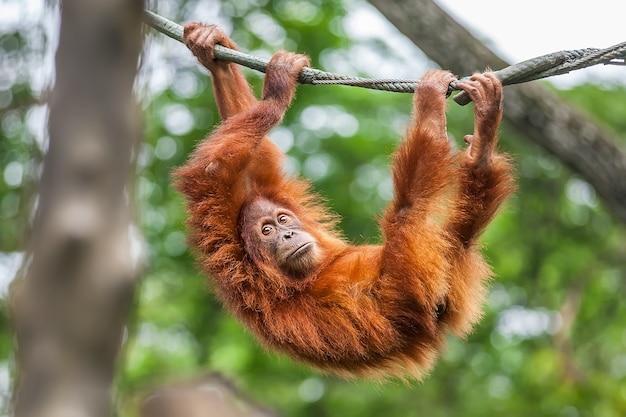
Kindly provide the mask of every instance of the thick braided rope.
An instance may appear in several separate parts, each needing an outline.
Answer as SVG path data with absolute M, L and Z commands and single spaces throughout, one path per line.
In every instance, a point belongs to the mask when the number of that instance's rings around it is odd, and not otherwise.
M 527 60 L 496 71 L 496 75 L 504 85 L 521 83 L 561 74 L 599 64 L 612 65 L 626 65 L 626 41 L 604 49 L 592 48 L 561 51 L 552 53 Z M 303 84 L 324 85 L 343 85 L 395 92 L 413 93 L 419 80 L 377 79 L 370 79 L 334 74 L 307 67 L 300 73 L 299 82 Z M 214 51 L 216 58 L 236 63 L 261 72 L 265 72 L 268 64 L 267 60 L 224 47 L 216 44 Z M 183 27 L 152 12 L 146 10 L 144 14 L 145 23 L 162 33 L 178 41 L 183 43 Z M 470 98 L 462 91 L 453 98 L 458 104 L 467 104 Z M 453 82 L 450 90 L 456 90 Z
M 358 86 L 366 88 L 397 92 L 414 92 L 417 81 L 411 80 L 380 79 L 376 80 L 340 75 L 335 74 L 307 67 L 302 70 L 299 77 L 299 82 L 303 84 L 336 84 Z M 214 52 L 216 58 L 236 63 L 261 72 L 265 72 L 268 64 L 268 60 L 246 54 L 242 52 L 227 48 L 220 45 L 215 45 Z M 183 43 L 183 27 L 150 11 L 146 10 L 144 14 L 144 20 L 146 24 L 175 40 Z

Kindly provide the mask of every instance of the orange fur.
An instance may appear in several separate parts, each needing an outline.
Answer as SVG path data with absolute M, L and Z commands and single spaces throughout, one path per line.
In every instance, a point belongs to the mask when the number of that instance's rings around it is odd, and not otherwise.
M 280 121 L 295 91 L 297 74 L 309 62 L 301 56 L 279 51 L 271 61 L 266 76 L 263 101 L 255 101 L 249 86 L 234 64 L 214 60 L 211 48 L 217 43 L 235 46 L 217 27 L 190 24 L 185 27 L 185 42 L 212 74 L 214 90 L 223 123 L 205 141 L 201 142 L 187 163 L 175 171 L 176 187 L 186 196 L 190 240 L 221 301 L 268 347 L 277 349 L 320 369 L 346 376 L 421 377 L 432 367 L 448 330 L 463 337 L 478 320 L 491 271 L 477 248 L 476 240 L 514 188 L 510 165 L 504 156 L 495 154 L 496 132 L 501 116 L 501 86 L 492 75 L 477 75 L 458 84 L 475 100 L 475 130 L 466 153 L 453 153 L 445 134 L 445 92 L 453 77 L 442 71 L 426 74 L 415 93 L 413 122 L 397 152 L 392 166 L 395 194 L 381 220 L 384 244 L 355 246 L 345 243 L 334 229 L 334 219 L 311 193 L 307 181 L 284 176 L 280 168 L 283 155 L 265 135 Z M 285 275 L 271 262 L 254 262 L 246 250 L 239 225 L 242 209 L 262 197 L 292 211 L 316 240 L 323 255 L 314 270 L 300 280 Z

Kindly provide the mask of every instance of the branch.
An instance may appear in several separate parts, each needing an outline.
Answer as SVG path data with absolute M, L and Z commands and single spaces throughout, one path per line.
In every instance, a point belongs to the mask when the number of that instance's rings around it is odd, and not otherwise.
M 618 145 L 619 141 L 580 111 L 569 105 L 540 84 L 531 83 L 506 88 L 504 120 L 524 134 L 532 141 L 560 159 L 593 186 L 606 205 L 608 210 L 619 220 L 626 224 L 626 150 Z M 447 68 L 457 74 L 468 74 L 485 67 L 498 68 L 506 67 L 507 63 L 491 51 L 431 0 L 370 0 L 400 31 L 443 68 Z
M 229 417 L 245 417 L 249 416 L 262 417 L 279 417 L 276 413 L 257 404 L 229 381 L 217 373 L 211 373 L 202 376 L 165 385 L 151 392 L 142 402 L 139 412 L 140 417 L 176 417 L 180 416 Z

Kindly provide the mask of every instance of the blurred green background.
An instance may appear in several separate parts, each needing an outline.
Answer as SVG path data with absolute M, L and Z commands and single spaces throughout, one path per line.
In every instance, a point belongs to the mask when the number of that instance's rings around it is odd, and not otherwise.
M 148 256 L 148 266 L 139 291 L 116 387 L 120 415 L 133 415 L 137 399 L 159 384 L 209 371 L 220 371 L 254 399 L 285 416 L 511 416 L 616 417 L 626 415 L 626 272 L 626 235 L 623 227 L 608 215 L 591 187 L 556 160 L 504 125 L 501 130 L 501 147 L 515 156 L 520 189 L 484 236 L 485 252 L 496 273 L 483 321 L 466 341 L 452 340 L 431 376 L 419 383 L 345 381 L 316 373 L 277 354 L 264 352 L 252 337 L 218 305 L 188 253 L 184 235 L 182 201 L 170 185 L 169 172 L 184 161 L 192 148 L 218 121 L 207 74 L 181 44 L 151 32 L 137 86 L 143 110 L 146 137 L 138 158 L 136 198 L 139 223 Z M 301 86 L 294 104 L 272 137 L 289 155 L 289 169 L 313 179 L 315 188 L 342 217 L 341 227 L 353 242 L 377 242 L 378 234 L 375 219 L 391 195 L 388 161 L 408 120 L 412 96 L 337 86 Z M 432 65 L 411 43 L 399 37 L 402 48 L 393 48 L 379 36 L 353 36 L 354 11 L 365 5 L 360 0 L 328 1 L 273 0 L 221 2 L 172 0 L 158 2 L 158 12 L 178 23 L 200 18 L 223 26 L 244 51 L 267 58 L 278 48 L 309 54 L 316 68 L 353 75 L 373 76 L 385 71 L 407 78 L 417 78 Z M 35 183 L 44 150 L 45 107 L 41 103 L 47 75 L 19 69 L 50 64 L 46 24 L 26 21 L 0 33 L 0 63 L 13 71 L 0 78 L 0 304 L 6 310 L 8 282 L 21 259 L 33 204 Z M 556 93 L 582 109 L 622 141 L 626 141 L 626 88 L 622 85 L 582 84 Z M 13 367 L 13 341 L 7 316 L 0 315 L 0 402 L 6 409 Z M 450 104 L 449 132 L 460 141 L 472 128 L 472 109 Z M 245 70 L 258 92 L 262 75 Z

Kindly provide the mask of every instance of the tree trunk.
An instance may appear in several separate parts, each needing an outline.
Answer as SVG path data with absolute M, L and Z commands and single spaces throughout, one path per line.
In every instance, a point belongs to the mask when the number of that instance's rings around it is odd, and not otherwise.
M 618 145 L 617 139 L 590 120 L 580 111 L 569 105 L 549 90 L 537 83 L 506 87 L 504 119 L 532 141 L 557 157 L 594 187 L 608 209 L 619 220 L 626 224 L 626 149 Z M 370 2 L 381 11 L 383 15 L 435 62 L 459 76 L 465 76 L 485 68 L 500 69 L 508 65 L 431 0 L 371 0 Z
M 138 111 L 132 92 L 142 38 L 141 27 L 142 0 L 67 0 L 62 2 L 60 36 L 56 59 L 56 81 L 50 103 L 49 126 L 49 145 L 40 182 L 38 205 L 31 235 L 31 241 L 22 274 L 12 289 L 11 305 L 17 341 L 18 376 L 15 388 L 15 416 L 108 416 L 112 415 L 111 394 L 115 365 L 123 340 L 125 322 L 132 303 L 136 278 L 139 271 L 138 236 L 134 236 L 132 202 L 133 148 L 140 137 Z

